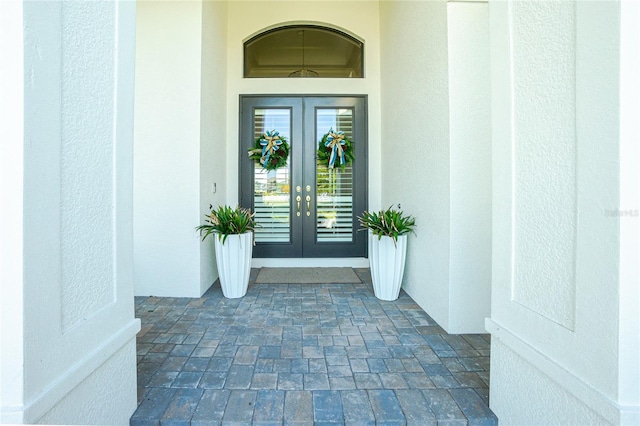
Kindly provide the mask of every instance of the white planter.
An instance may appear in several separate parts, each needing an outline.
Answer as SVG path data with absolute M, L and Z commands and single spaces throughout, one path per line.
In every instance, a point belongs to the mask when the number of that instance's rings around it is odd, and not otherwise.
M 391 237 L 384 236 L 380 239 L 369 230 L 369 252 L 370 268 L 373 284 L 375 296 L 380 299 L 388 301 L 397 300 L 402 282 L 406 257 L 407 235 L 399 236 L 396 245 Z
M 217 268 L 222 289 L 224 296 L 228 298 L 237 298 L 242 297 L 246 294 L 248 286 L 251 262 L 253 244 L 252 237 L 252 232 L 241 234 L 233 234 L 228 236 L 223 244 L 218 235 L 214 235 Z

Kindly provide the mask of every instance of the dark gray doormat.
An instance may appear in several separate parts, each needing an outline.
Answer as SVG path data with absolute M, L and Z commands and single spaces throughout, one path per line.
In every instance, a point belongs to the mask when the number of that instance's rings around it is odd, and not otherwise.
M 272 268 L 262 267 L 259 272 L 255 282 L 258 284 L 339 284 L 362 283 L 362 282 L 352 268 L 346 267 L 333 268 L 321 267 L 314 267 L 306 268 L 302 267 L 286 268 Z

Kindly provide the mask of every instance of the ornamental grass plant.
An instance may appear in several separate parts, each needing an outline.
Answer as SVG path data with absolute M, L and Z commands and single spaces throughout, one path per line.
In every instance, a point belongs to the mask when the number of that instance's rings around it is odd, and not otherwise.
M 377 212 L 371 212 L 365 211 L 362 216 L 358 218 L 362 228 L 371 230 L 374 235 L 378 236 L 379 241 L 384 236 L 392 237 L 395 245 L 399 236 L 414 233 L 415 223 L 415 218 L 409 215 L 405 215 L 400 209 L 400 205 L 398 203 L 398 210 L 394 209 L 392 204 L 388 209 Z
M 254 215 L 250 210 L 240 207 L 232 208 L 228 206 L 220 206 L 215 210 L 210 204 L 211 213 L 205 216 L 205 224 L 196 227 L 196 230 L 200 232 L 203 240 L 211 234 L 217 234 L 219 239 L 224 244 L 229 234 L 243 234 L 247 232 L 254 231 L 256 226 Z

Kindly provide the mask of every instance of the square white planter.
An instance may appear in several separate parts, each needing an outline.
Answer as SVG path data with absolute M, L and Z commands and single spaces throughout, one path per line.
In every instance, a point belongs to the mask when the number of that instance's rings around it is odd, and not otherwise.
M 381 300 L 392 301 L 397 299 L 401 287 L 406 257 L 407 235 L 399 236 L 396 245 L 391 237 L 384 236 L 380 239 L 369 230 L 369 252 L 370 268 L 375 296 Z
M 253 243 L 253 233 L 249 232 L 242 234 L 236 234 L 228 235 L 224 243 L 218 237 L 218 235 L 214 235 L 217 268 L 223 294 L 228 298 L 237 298 L 242 297 L 246 294 L 248 286 L 251 262 Z

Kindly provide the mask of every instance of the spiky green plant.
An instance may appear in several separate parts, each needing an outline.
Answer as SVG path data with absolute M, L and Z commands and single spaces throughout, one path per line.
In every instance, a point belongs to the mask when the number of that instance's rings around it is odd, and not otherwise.
M 229 234 L 242 234 L 254 230 L 256 226 L 254 217 L 255 213 L 251 213 L 250 210 L 238 206 L 234 209 L 228 206 L 220 206 L 214 210 L 210 204 L 211 213 L 205 216 L 205 224 L 196 227 L 196 230 L 200 232 L 203 240 L 211 234 L 217 234 L 224 244 Z
M 369 229 L 380 239 L 384 236 L 391 237 L 396 245 L 399 236 L 414 232 L 415 224 L 415 218 L 409 215 L 405 216 L 401 210 L 394 209 L 392 204 L 388 209 L 377 212 L 371 212 L 365 211 L 358 219 L 363 229 Z M 398 209 L 401 207 L 398 204 Z

